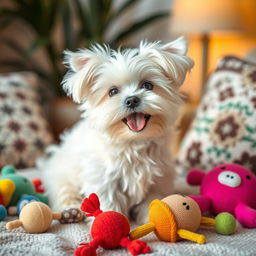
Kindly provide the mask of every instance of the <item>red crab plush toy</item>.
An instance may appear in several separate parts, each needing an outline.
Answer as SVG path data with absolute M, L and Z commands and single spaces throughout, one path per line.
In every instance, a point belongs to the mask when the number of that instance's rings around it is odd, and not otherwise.
M 81 210 L 89 214 L 85 216 L 94 216 L 95 218 L 92 225 L 91 230 L 92 241 L 84 244 L 82 243 L 80 247 L 75 250 L 75 256 L 96 256 L 96 251 L 99 246 L 105 249 L 112 249 L 116 248 L 120 246 L 127 248 L 133 256 L 134 255 L 150 253 L 151 251 L 150 247 L 144 242 L 140 240 L 132 240 L 128 238 L 130 230 L 130 226 L 128 221 L 126 217 L 119 213 L 114 211 L 110 211 L 102 212 L 100 209 L 100 203 L 97 195 L 93 193 L 89 197 L 84 199 L 81 206 Z

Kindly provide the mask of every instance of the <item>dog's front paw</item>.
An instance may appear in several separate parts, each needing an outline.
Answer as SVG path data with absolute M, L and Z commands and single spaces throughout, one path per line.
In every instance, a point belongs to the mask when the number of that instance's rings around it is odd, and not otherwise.
M 68 223 L 77 223 L 83 221 L 85 216 L 84 215 L 83 211 L 82 213 L 78 208 L 70 207 L 72 208 L 67 208 L 62 211 L 61 214 L 61 219 L 59 220 L 61 224 Z

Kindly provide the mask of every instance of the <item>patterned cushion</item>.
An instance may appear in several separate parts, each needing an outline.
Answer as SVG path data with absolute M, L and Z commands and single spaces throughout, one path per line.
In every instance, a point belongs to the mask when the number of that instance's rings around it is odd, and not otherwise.
M 239 163 L 250 169 L 256 173 L 256 66 L 235 57 L 228 56 L 220 60 L 215 71 L 211 76 L 207 85 L 207 90 L 200 104 L 193 122 L 182 143 L 178 158 L 178 167 L 182 172 L 186 172 L 192 168 L 199 168 L 208 171 L 215 165 L 227 162 Z
M 43 154 L 45 146 L 53 141 L 52 137 L 40 106 L 40 101 L 38 93 L 38 83 L 37 78 L 34 74 L 27 72 L 18 73 L 0 74 L 0 168 L 4 165 L 9 164 L 16 166 L 18 168 L 22 168 L 34 166 L 36 158 Z

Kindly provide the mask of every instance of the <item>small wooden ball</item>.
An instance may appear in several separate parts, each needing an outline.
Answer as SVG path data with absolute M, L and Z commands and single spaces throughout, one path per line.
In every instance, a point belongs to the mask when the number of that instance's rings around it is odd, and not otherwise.
M 29 233 L 40 233 L 44 232 L 50 227 L 53 217 L 51 209 L 45 204 L 41 202 L 32 202 L 23 207 L 23 208 L 20 214 L 19 218 L 25 231 Z

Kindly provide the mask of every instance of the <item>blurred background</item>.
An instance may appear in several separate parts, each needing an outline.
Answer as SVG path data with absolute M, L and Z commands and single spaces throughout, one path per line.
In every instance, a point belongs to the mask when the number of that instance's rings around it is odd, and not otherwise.
M 59 85 L 65 70 L 62 64 L 62 53 L 64 49 L 74 50 L 83 47 L 87 47 L 94 42 L 107 43 L 114 47 L 122 46 L 127 47 L 135 47 L 143 39 L 152 40 L 170 41 L 180 35 L 185 35 L 190 42 L 188 55 L 194 59 L 196 64 L 183 89 L 188 95 L 191 102 L 198 103 L 202 86 L 202 69 L 207 75 L 215 66 L 217 61 L 221 56 L 229 54 L 240 56 L 254 61 L 256 57 L 256 0 L 250 0 L 146 0 L 41 0 L 0 0 L 0 72 L 19 70 L 31 70 L 36 72 L 41 78 L 50 82 L 49 89 L 59 96 L 63 96 L 63 91 Z M 207 67 L 202 66 L 203 54 L 207 55 L 208 63 Z M 203 39 L 207 38 L 207 50 L 203 51 Z
M 75 50 L 79 48 L 88 47 L 94 42 L 110 44 L 114 48 L 120 47 L 136 47 L 140 40 L 145 39 L 150 41 L 159 40 L 167 42 L 181 35 L 185 35 L 189 41 L 189 48 L 188 55 L 195 60 L 195 66 L 187 78 L 181 90 L 186 96 L 186 106 L 183 114 L 188 117 L 182 121 L 183 135 L 193 117 L 194 111 L 199 103 L 202 96 L 207 78 L 214 69 L 219 58 L 226 55 L 234 55 L 256 63 L 256 0 L 130 0 L 0 0 L 0 73 L 20 71 L 31 71 L 39 77 L 39 87 L 40 99 L 47 112 L 47 116 L 56 139 L 65 128 L 69 127 L 79 119 L 79 115 L 74 104 L 66 98 L 60 84 L 66 70 L 63 64 L 63 49 Z

